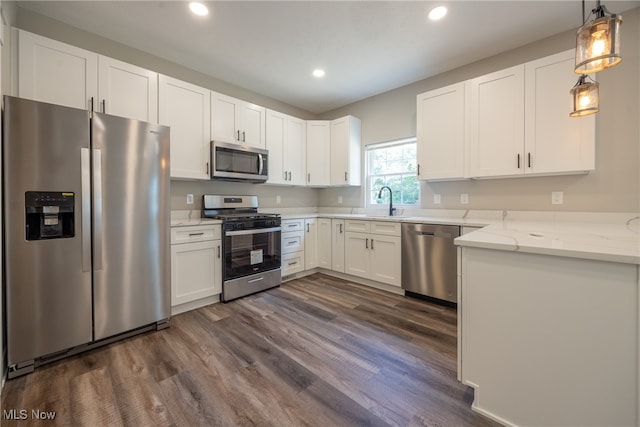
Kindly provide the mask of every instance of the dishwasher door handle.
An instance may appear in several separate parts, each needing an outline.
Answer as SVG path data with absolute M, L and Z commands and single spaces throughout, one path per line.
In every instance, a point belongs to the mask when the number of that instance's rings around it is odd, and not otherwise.
M 429 237 L 442 238 L 454 238 L 454 236 L 450 233 L 427 232 L 426 232 L 417 232 L 416 235 L 421 236 Z

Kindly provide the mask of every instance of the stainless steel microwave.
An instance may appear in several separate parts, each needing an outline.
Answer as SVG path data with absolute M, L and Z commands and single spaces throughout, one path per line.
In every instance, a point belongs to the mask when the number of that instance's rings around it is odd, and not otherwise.
M 211 178 L 214 179 L 263 183 L 268 179 L 268 150 L 259 148 L 241 145 L 211 141 Z

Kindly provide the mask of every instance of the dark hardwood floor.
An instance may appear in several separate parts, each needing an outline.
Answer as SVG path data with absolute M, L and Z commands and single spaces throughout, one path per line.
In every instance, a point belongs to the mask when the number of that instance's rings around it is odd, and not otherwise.
M 379 291 L 320 274 L 285 283 L 281 287 L 225 304 L 216 304 L 172 317 L 170 329 L 141 335 L 38 368 L 30 375 L 7 381 L 2 394 L 2 425 L 155 426 L 246 425 L 269 426 L 492 426 L 497 424 L 471 411 L 472 390 L 456 381 L 456 313 L 454 309 Z M 55 422 L 32 419 L 32 410 L 55 411 Z M 27 421 L 8 420 L 6 415 L 11 409 L 27 411 Z

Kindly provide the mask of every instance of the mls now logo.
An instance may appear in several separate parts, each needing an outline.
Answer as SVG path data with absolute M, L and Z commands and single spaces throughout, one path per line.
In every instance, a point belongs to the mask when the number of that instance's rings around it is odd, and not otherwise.
M 3 418 L 7 420 L 25 420 L 29 418 L 37 420 L 51 420 L 55 419 L 56 413 L 55 411 L 42 411 L 38 409 L 31 410 L 31 414 L 27 409 L 13 409 L 9 410 L 3 410 Z

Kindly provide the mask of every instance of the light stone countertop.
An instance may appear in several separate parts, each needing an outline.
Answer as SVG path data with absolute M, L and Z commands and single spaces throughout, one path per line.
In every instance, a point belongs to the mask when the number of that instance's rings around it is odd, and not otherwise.
M 171 210 L 171 227 L 195 226 L 200 225 L 213 225 L 220 224 L 223 222 L 217 219 L 203 218 L 201 216 L 201 210 Z
M 542 254 L 594 260 L 635 264 L 640 265 L 640 215 L 636 213 L 537 212 L 531 211 L 443 210 L 400 210 L 399 215 L 391 217 L 384 215 L 384 211 L 353 208 L 314 208 L 296 209 L 264 209 L 265 212 L 279 213 L 283 219 L 318 218 L 354 219 L 467 226 L 480 228 L 455 239 L 455 244 L 459 246 Z M 200 211 L 172 211 L 172 226 L 215 224 L 221 221 L 200 218 Z

